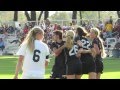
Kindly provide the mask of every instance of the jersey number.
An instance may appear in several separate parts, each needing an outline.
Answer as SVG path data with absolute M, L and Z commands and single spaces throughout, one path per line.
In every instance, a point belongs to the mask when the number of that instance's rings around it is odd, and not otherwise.
M 76 45 L 75 44 L 69 52 L 69 55 L 72 56 L 72 55 L 76 55 L 78 51 L 78 46 Z
M 42 53 L 38 50 L 34 50 L 33 60 L 34 62 L 38 62 L 40 59 L 40 57 L 39 54 Z
M 86 49 L 90 49 L 90 45 L 89 41 L 87 41 L 83 39 L 81 40 L 82 42 L 82 47 Z

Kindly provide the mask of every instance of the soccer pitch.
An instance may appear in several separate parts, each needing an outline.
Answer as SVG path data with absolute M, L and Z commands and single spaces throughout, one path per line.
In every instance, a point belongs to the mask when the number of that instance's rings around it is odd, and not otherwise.
M 15 69 L 18 58 L 17 56 L 0 56 L 0 79 L 12 79 L 14 77 Z M 103 62 L 104 64 L 104 70 L 102 76 L 101 74 L 101 79 L 120 79 L 120 58 L 106 58 L 106 60 L 105 58 Z M 46 69 L 46 71 L 45 78 L 48 79 L 49 79 L 49 78 L 53 64 L 54 64 L 54 57 L 51 57 L 51 61 Z M 84 75 L 83 74 L 82 79 L 87 79 L 88 77 L 88 75 Z M 20 78 L 22 72 L 20 72 L 19 77 Z

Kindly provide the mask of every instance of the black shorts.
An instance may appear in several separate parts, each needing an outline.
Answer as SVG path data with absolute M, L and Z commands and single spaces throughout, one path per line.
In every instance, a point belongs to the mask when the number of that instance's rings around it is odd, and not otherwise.
M 69 75 L 81 75 L 82 73 L 82 65 L 81 60 L 74 58 L 76 59 L 69 60 L 66 65 L 66 74 Z
M 66 66 L 64 65 L 65 66 L 54 65 L 52 69 L 51 76 L 51 78 L 58 78 L 62 79 L 63 77 L 64 74 L 65 76 L 66 72 Z
M 96 73 L 103 73 L 103 64 L 102 59 L 97 59 L 95 60 L 96 68 Z
M 81 57 L 82 65 L 82 74 L 87 74 L 91 72 L 96 72 L 96 65 L 93 57 L 92 56 L 89 56 L 85 57 Z

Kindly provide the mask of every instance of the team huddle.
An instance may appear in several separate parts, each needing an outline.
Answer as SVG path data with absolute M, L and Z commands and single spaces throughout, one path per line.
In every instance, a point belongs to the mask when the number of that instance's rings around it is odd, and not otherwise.
M 53 33 L 53 37 L 52 35 L 53 41 L 50 47 L 50 48 L 54 54 L 55 58 L 55 62 L 52 68 L 50 79 L 58 79 L 56 78 L 63 79 L 81 79 L 82 75 L 84 74 L 88 74 L 89 77 L 87 78 L 92 79 L 100 79 L 100 77 L 103 71 L 103 65 L 102 58 L 104 58 L 106 56 L 104 48 L 103 43 L 99 35 L 101 34 L 97 28 L 91 28 L 90 33 L 87 33 L 85 29 L 82 27 L 77 27 L 76 30 L 68 30 L 66 33 L 65 37 L 66 37 L 64 41 L 63 39 L 63 35 L 62 31 L 58 30 L 55 30 Z M 44 35 L 44 31 L 39 27 L 35 26 L 27 35 L 25 39 L 21 45 L 19 51 L 18 49 L 17 55 L 19 55 L 18 64 L 17 62 L 16 69 L 14 79 L 17 79 L 18 77 L 19 71 L 21 70 L 21 66 L 23 71 L 22 75 L 22 79 L 44 79 L 45 71 L 45 69 L 48 65 L 49 61 L 49 57 L 50 53 L 49 50 L 48 45 L 43 42 Z

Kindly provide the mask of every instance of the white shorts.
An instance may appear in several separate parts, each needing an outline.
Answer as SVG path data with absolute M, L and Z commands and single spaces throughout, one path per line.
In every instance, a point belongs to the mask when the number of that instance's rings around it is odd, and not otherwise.
M 22 79 L 45 79 L 44 76 L 45 75 L 41 75 L 37 73 L 23 73 L 22 76 L 21 80 Z

